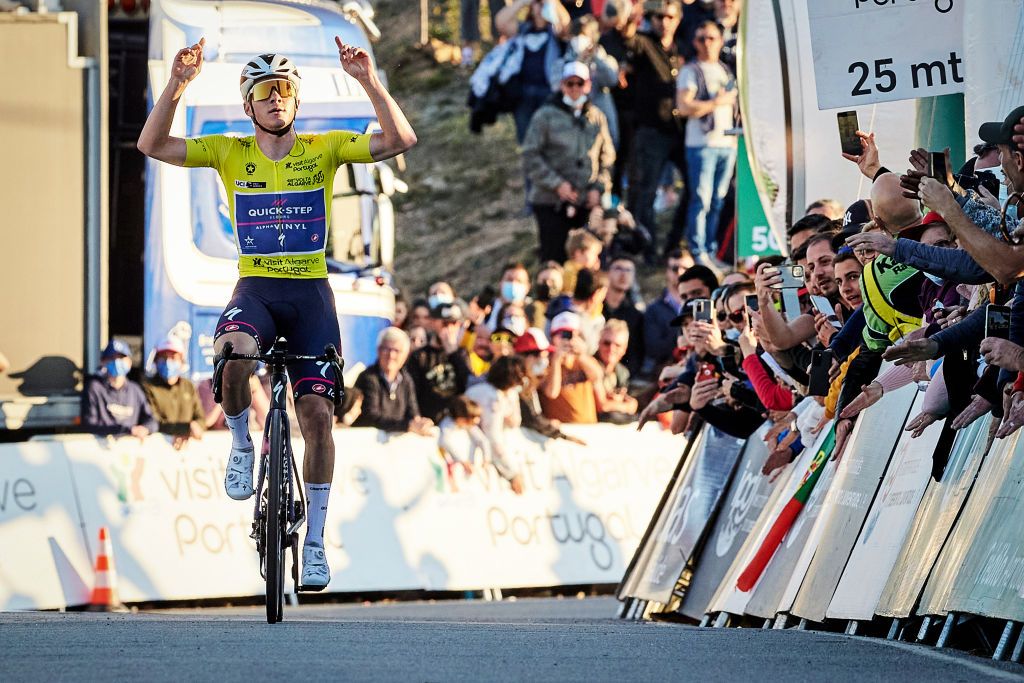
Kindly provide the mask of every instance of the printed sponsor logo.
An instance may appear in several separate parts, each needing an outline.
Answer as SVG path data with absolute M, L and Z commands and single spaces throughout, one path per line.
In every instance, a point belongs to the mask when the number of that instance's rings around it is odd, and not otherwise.
M 322 384 L 318 383 L 312 386 L 313 391 L 319 394 L 323 394 L 326 390 L 326 386 Z
M 256 181 L 251 181 L 235 180 L 236 187 L 244 189 L 264 189 L 268 186 L 266 182 Z
M 256 169 L 256 165 L 252 162 L 248 162 L 245 166 L 245 170 L 248 175 L 253 175 Z
M 288 186 L 295 187 L 313 186 L 323 184 L 325 175 L 323 171 L 319 171 L 312 176 L 289 178 L 285 181 Z
M 235 324 L 231 324 L 229 325 L 228 325 L 224 328 L 225 332 L 231 332 L 236 331 L 239 329 L 239 325 Z
M 285 169 L 302 172 L 303 171 L 311 171 L 317 168 L 323 155 L 322 153 L 313 156 L 304 158 L 293 161 L 285 162 Z
M 314 243 L 319 241 L 319 235 L 315 233 L 311 236 L 311 241 L 315 242 Z
M 326 237 L 326 209 L 324 192 L 321 188 L 280 193 L 265 192 L 237 193 L 235 197 L 234 216 L 240 244 L 246 254 L 265 255 L 288 253 L 313 253 L 321 250 Z M 309 239 L 314 233 L 318 239 Z
M 242 308 L 234 307 L 224 314 L 226 318 L 233 321 L 238 314 L 242 312 Z

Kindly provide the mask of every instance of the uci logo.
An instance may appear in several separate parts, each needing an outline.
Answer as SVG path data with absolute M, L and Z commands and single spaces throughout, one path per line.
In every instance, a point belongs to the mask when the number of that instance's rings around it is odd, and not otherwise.
M 326 386 L 322 384 L 318 383 L 314 384 L 312 388 L 315 393 L 321 394 L 326 391 Z
M 253 175 L 256 169 L 256 165 L 252 162 L 248 162 L 245 166 L 245 168 L 247 175 Z

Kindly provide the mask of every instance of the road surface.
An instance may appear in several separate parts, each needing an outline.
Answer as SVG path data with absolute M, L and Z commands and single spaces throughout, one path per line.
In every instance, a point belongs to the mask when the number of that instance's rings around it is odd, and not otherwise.
M 1024 667 L 914 645 L 806 631 L 763 631 L 756 629 L 702 629 L 674 624 L 625 622 L 614 619 L 617 603 L 610 598 L 524 599 L 499 603 L 478 601 L 356 605 L 318 605 L 286 608 L 284 624 L 266 625 L 262 607 L 150 611 L 131 614 L 45 613 L 0 613 L 0 680 L 254 681 L 287 676 L 298 682 L 327 680 L 344 681 L 641 681 L 871 681 L 875 680 L 980 681 L 1022 680 Z

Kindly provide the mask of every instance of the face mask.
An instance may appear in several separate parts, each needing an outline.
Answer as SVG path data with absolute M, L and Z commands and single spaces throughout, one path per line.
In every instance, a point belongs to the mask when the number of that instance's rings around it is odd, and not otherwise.
M 934 283 L 939 286 L 943 286 L 945 281 L 941 278 L 931 274 L 925 272 L 924 274 L 926 278 L 927 278 Z
M 156 369 L 158 374 L 166 380 L 174 379 L 180 376 L 182 368 L 182 365 L 180 361 L 171 359 L 161 359 L 156 361 Z
M 510 282 L 506 281 L 501 283 L 501 295 L 504 300 L 510 302 L 515 302 L 519 303 L 525 300 L 528 289 L 527 285 L 517 282 Z
M 1001 165 L 983 170 L 991 171 L 999 181 L 999 189 L 998 200 L 1001 205 L 1005 203 L 1010 193 L 1009 182 Z
M 740 331 L 734 328 L 729 328 L 731 329 L 726 330 L 724 334 L 727 340 L 733 341 L 737 341 L 740 337 Z
M 511 331 L 518 336 L 524 334 L 527 328 L 527 323 L 524 317 L 515 316 L 503 319 L 501 323 L 501 326 Z
M 430 308 L 434 308 L 442 304 L 448 304 L 453 303 L 453 298 L 447 294 L 435 294 L 428 297 L 428 304 Z
M 574 54 L 579 55 L 587 51 L 593 44 L 590 38 L 585 35 L 577 35 L 571 39 L 570 46 Z
M 585 103 L 587 99 L 587 95 L 582 95 L 579 97 L 574 99 L 567 96 L 563 94 L 562 100 L 564 104 L 575 110 L 581 109 Z
M 547 370 L 549 366 L 549 362 L 547 358 L 539 358 L 531 364 L 531 370 L 534 375 L 543 375 Z
M 104 366 L 109 377 L 121 377 L 126 376 L 131 367 L 131 363 L 129 359 L 123 357 L 110 360 Z
M 550 24 L 555 24 L 557 21 L 557 16 L 554 8 L 550 2 L 545 2 L 544 6 L 542 9 L 541 15 L 544 20 Z

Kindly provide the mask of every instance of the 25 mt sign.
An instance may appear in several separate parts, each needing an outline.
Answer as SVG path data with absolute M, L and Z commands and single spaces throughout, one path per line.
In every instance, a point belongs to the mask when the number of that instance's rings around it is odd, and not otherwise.
M 871 96 L 874 92 L 889 93 L 895 91 L 900 81 L 893 58 L 874 59 L 873 66 L 863 61 L 857 61 L 850 64 L 848 71 L 856 80 L 850 93 L 852 97 Z M 948 59 L 911 64 L 905 73 L 913 89 L 932 88 L 937 84 L 945 86 L 951 83 L 960 84 L 964 83 L 963 60 L 954 52 L 950 52 Z
M 858 106 L 882 102 L 963 93 L 966 72 L 963 30 L 964 2 L 960 0 L 805 0 L 810 26 L 813 64 L 819 109 Z M 851 40 L 851 36 L 863 38 Z

